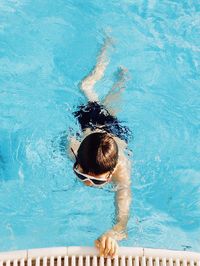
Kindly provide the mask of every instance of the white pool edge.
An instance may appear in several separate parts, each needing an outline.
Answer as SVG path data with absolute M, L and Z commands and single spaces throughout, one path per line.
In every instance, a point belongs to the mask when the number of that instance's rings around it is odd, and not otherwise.
M 35 249 L 21 250 L 2 252 L 0 252 L 0 261 L 7 261 L 22 260 L 20 259 L 26 260 L 30 259 L 35 259 L 39 257 L 49 257 L 82 256 L 98 256 L 99 254 L 98 250 L 93 247 L 89 247 L 71 246 L 69 247 L 55 247 Z M 122 256 L 129 257 L 127 256 L 138 257 L 142 257 L 155 259 L 158 258 L 163 258 L 177 260 L 175 259 L 184 260 L 190 260 L 198 262 L 198 266 L 200 266 L 200 253 L 196 252 L 185 251 L 173 250 L 160 249 L 156 249 L 137 247 L 119 247 L 118 257 Z

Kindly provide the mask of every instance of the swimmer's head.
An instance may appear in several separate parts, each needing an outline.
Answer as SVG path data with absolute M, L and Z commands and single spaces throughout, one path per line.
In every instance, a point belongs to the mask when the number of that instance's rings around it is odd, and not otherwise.
M 106 133 L 99 132 L 97 133 L 93 133 L 87 136 L 82 142 L 79 147 L 77 154 L 77 162 L 83 170 L 84 173 L 88 174 L 92 174 L 97 176 L 103 174 L 113 171 L 117 163 L 118 159 L 118 147 L 116 142 L 112 136 L 110 134 Z

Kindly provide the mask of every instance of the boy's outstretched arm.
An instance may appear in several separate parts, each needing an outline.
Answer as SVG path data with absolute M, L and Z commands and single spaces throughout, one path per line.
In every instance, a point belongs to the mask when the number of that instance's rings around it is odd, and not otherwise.
M 93 90 L 95 83 L 103 77 L 105 70 L 109 62 L 107 58 L 107 50 L 111 43 L 111 39 L 108 37 L 106 37 L 104 41 L 104 43 L 102 47 L 99 55 L 97 59 L 97 63 L 96 64 L 90 73 L 81 81 L 80 86 L 81 89 L 84 93 L 90 102 L 91 101 L 98 101 L 98 97 L 96 93 Z
M 116 177 L 117 185 L 118 189 L 116 193 L 116 214 L 117 222 L 113 227 L 113 228 L 102 235 L 95 243 L 96 247 L 100 249 L 100 255 L 107 257 L 108 255 L 112 257 L 117 254 L 117 252 L 118 246 L 117 241 L 121 240 L 127 237 L 126 229 L 129 216 L 130 205 L 131 201 L 130 175 L 130 169 L 131 168 L 127 167 L 126 168 L 122 167 L 118 172 Z

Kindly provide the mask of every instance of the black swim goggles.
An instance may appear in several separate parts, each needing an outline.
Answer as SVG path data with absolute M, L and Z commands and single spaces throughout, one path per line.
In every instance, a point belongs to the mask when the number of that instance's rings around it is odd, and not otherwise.
M 87 174 L 85 174 L 81 172 L 77 169 L 78 164 L 77 161 L 76 161 L 73 168 L 74 172 L 79 180 L 83 182 L 87 181 L 87 180 L 91 182 L 93 186 L 99 187 L 104 185 L 104 184 L 108 183 L 112 174 L 112 172 L 108 173 L 110 174 L 105 178 L 97 178 Z M 71 148 L 72 151 L 76 159 L 77 159 L 77 157 L 73 149 Z

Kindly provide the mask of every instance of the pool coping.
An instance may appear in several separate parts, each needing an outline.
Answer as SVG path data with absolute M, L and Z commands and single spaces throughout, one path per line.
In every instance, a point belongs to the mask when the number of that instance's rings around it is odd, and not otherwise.
M 99 256 L 99 251 L 94 247 L 68 246 L 70 247 L 56 247 L 42 248 L 22 250 L 16 250 L 12 251 L 0 252 L 0 261 L 4 261 L 11 260 L 9 261 L 18 260 L 28 260 L 29 258 L 34 259 L 41 257 L 53 257 L 76 256 Z M 198 261 L 198 266 L 200 266 L 200 253 L 196 252 L 185 251 L 175 250 L 161 249 L 157 249 L 138 247 L 120 247 L 119 249 L 118 256 L 123 256 L 128 257 L 126 256 L 143 257 L 150 257 L 153 259 L 158 257 L 162 259 L 163 258 L 177 259 L 184 260 L 193 260 Z

